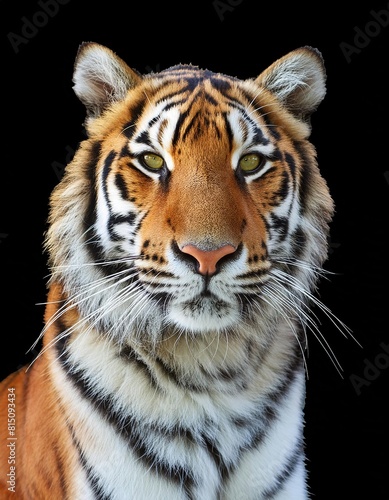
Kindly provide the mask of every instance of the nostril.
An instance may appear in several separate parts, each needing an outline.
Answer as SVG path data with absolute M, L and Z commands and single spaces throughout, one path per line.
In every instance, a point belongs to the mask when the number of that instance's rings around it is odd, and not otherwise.
M 212 250 L 203 250 L 195 245 L 189 244 L 185 245 L 181 248 L 181 252 L 190 256 L 194 258 L 198 265 L 197 270 L 200 274 L 205 275 L 212 275 L 216 273 L 217 267 L 217 263 L 224 257 L 235 252 L 237 248 L 232 245 L 228 244 Z

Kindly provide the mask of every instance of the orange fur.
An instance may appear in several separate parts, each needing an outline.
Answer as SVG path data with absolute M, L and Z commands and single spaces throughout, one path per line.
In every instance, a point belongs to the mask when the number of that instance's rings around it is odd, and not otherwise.
M 63 499 L 76 497 L 72 482 L 73 470 L 77 466 L 74 447 L 70 433 L 63 416 L 63 410 L 58 402 L 56 391 L 48 374 L 47 367 L 52 361 L 50 348 L 37 359 L 31 367 L 25 366 L 9 376 L 0 383 L 0 444 L 1 448 L 0 459 L 0 498 L 5 499 L 33 500 L 53 498 Z M 11 484 L 6 482 L 5 477 L 10 470 L 9 453 L 5 452 L 8 444 L 15 442 L 16 447 L 15 452 L 15 465 L 15 493 L 9 490 Z M 14 436 L 10 436 L 7 423 L 8 417 L 9 389 L 13 389 L 16 407 L 15 412 L 16 420 Z M 47 307 L 46 319 L 55 314 L 57 308 L 55 302 L 60 299 L 60 288 L 56 285 L 52 285 L 48 300 L 54 302 Z M 52 326 L 45 337 L 45 346 L 51 341 L 55 332 Z

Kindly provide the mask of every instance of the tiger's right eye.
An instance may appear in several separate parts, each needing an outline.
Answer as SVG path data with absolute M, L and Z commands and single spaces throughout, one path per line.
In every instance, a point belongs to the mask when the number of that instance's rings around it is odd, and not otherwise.
M 156 154 L 152 153 L 147 153 L 142 156 L 142 158 L 143 162 L 146 167 L 152 170 L 159 170 L 163 168 L 164 164 L 164 159 L 160 156 Z

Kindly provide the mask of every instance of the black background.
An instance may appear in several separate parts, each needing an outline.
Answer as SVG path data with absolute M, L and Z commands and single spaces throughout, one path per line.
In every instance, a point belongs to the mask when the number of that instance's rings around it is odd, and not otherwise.
M 322 332 L 343 367 L 343 376 L 339 375 L 323 349 L 311 333 L 308 366 L 306 421 L 306 440 L 311 490 L 314 499 L 389 499 L 388 420 L 389 341 L 388 334 L 388 246 L 387 239 L 389 215 L 388 108 L 389 4 L 381 1 L 340 6 L 336 4 L 259 2 L 252 0 L 227 0 L 196 2 L 138 2 L 56 0 L 26 1 L 1 0 L 1 107 L 2 139 L 0 177 L 0 278 L 1 377 L 33 358 L 37 351 L 26 353 L 42 327 L 47 275 L 46 257 L 42 252 L 49 194 L 60 178 L 64 164 L 69 161 L 83 136 L 84 109 L 72 91 L 72 71 L 77 48 L 82 41 L 95 41 L 108 46 L 140 72 L 156 71 L 178 63 L 191 63 L 242 78 L 254 77 L 279 57 L 300 46 L 312 45 L 322 52 L 327 68 L 327 96 L 313 117 L 312 142 L 316 145 L 321 171 L 328 182 L 336 205 L 336 214 L 332 225 L 330 255 L 325 267 L 332 273 L 320 286 L 320 298 L 352 331 L 362 348 L 350 338 L 344 338 L 330 321 L 320 314 Z M 370 11 L 381 12 L 379 22 Z

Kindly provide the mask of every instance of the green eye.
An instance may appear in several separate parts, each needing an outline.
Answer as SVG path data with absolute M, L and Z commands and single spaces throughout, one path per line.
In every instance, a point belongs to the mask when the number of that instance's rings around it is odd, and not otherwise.
M 255 171 L 263 162 L 263 157 L 260 155 L 256 153 L 250 153 L 252 154 L 247 154 L 242 157 L 239 161 L 239 164 L 238 164 L 240 168 L 243 172 L 248 173 Z
M 142 156 L 142 158 L 145 165 L 145 166 L 153 170 L 160 170 L 164 165 L 164 160 L 161 156 L 151 153 L 147 153 Z

